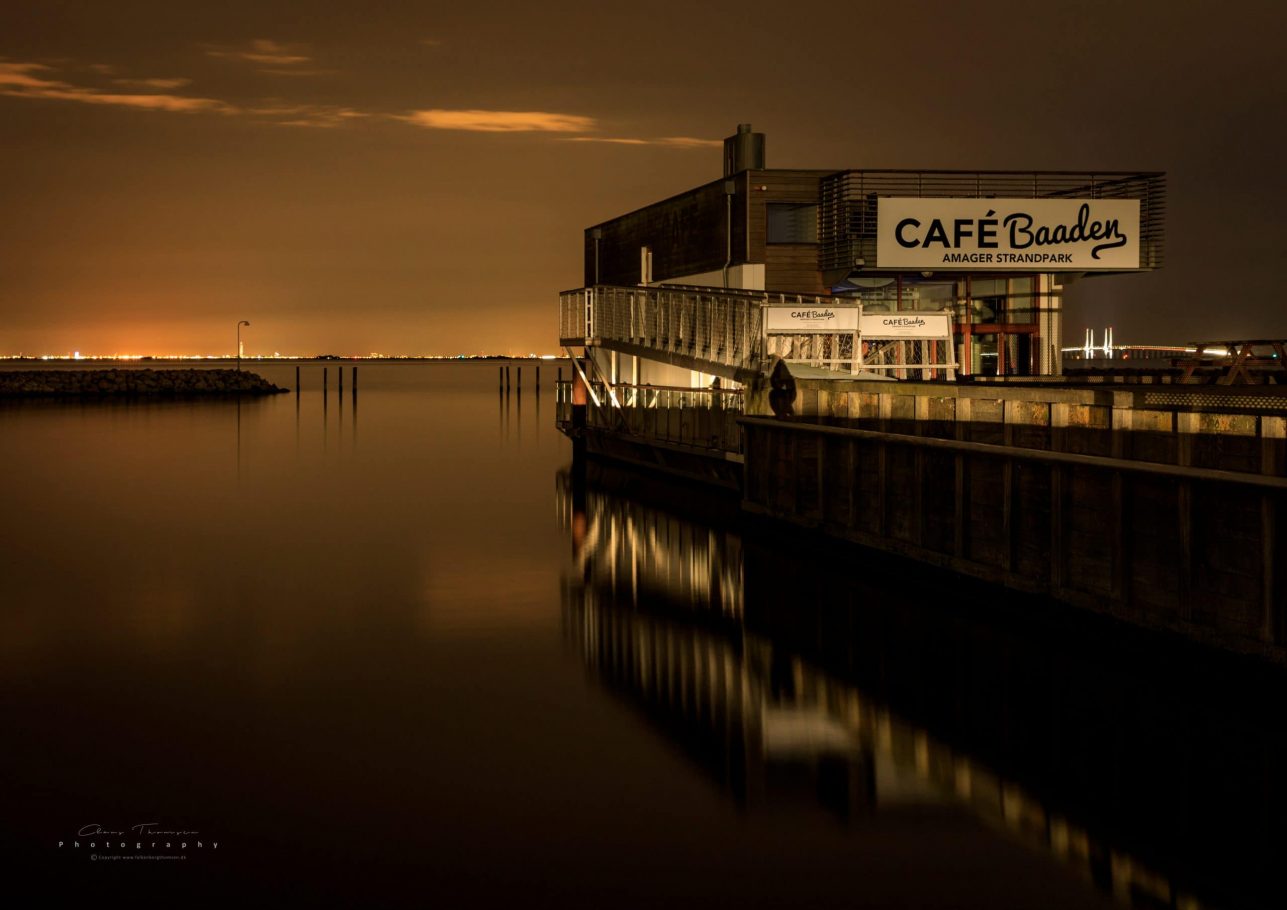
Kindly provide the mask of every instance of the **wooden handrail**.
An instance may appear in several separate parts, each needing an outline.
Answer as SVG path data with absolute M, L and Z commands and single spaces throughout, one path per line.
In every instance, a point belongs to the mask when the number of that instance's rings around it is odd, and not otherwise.
M 758 417 L 742 417 L 737 421 L 744 426 L 796 433 L 813 433 L 853 439 L 863 439 L 958 452 L 981 454 L 1038 462 L 1090 467 L 1108 470 L 1173 477 L 1179 479 L 1226 483 L 1287 492 L 1287 478 L 1228 471 L 1038 449 L 928 437 Z

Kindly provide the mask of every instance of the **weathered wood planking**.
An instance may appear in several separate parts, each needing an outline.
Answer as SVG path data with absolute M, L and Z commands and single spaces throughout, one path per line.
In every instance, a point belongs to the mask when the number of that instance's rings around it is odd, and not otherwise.
M 1282 581 L 1275 569 L 1284 549 L 1275 532 L 1287 507 L 1287 488 L 1281 478 L 1151 464 L 1075 454 L 821 425 L 746 418 L 745 508 L 992 581 L 1144 623 L 1166 627 L 1285 658 Z

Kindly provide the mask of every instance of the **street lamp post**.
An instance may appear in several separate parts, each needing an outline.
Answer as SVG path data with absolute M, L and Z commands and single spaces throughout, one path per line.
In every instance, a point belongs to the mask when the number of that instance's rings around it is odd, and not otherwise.
M 240 330 L 243 325 L 248 327 L 250 326 L 250 322 L 246 320 L 240 320 L 237 324 L 237 346 L 236 350 L 237 364 L 236 369 L 240 372 L 241 351 Z

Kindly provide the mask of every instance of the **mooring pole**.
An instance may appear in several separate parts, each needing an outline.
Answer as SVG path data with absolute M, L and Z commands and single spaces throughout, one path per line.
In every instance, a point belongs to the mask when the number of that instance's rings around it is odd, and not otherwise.
M 517 385 L 519 390 L 521 394 L 521 371 L 522 369 L 520 365 L 517 369 Z
M 299 366 L 296 366 L 295 371 L 295 390 L 298 398 L 300 392 L 300 370 Z
M 539 393 L 540 385 L 540 367 L 538 364 L 535 369 L 535 388 Z
M 342 366 L 337 368 L 337 391 L 341 396 L 343 393 L 343 370 Z
M 352 369 L 352 394 L 356 397 L 358 389 L 358 369 L 356 365 Z
M 324 396 L 328 391 L 328 368 L 324 367 L 323 372 L 323 388 Z

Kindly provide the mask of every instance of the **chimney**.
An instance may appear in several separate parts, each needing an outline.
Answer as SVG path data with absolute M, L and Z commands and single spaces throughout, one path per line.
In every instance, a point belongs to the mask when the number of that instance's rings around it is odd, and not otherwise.
M 738 124 L 736 134 L 724 139 L 724 176 L 729 177 L 746 170 L 761 170 L 765 168 L 765 134 L 752 132 L 751 124 Z

